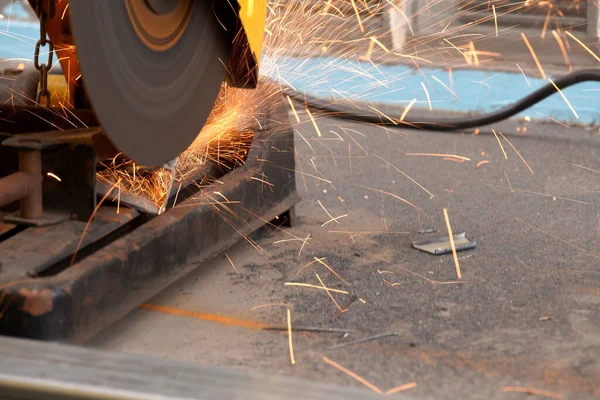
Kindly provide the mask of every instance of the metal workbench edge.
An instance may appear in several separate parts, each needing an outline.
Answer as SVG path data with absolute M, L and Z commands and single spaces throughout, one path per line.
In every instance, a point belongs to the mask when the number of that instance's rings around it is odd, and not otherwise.
M 268 400 L 281 399 L 294 400 L 317 399 L 348 400 L 358 399 L 367 400 L 382 397 L 368 390 L 335 386 L 276 375 L 268 375 L 154 358 L 130 354 L 109 352 L 63 344 L 12 338 L 0 337 L 0 399 L 104 399 L 108 400 L 209 399 L 253 399 Z M 394 398 L 409 400 L 406 396 L 399 394 Z

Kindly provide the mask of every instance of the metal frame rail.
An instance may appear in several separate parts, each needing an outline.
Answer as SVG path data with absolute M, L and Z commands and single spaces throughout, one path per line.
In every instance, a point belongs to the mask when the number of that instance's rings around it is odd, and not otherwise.
M 277 399 L 296 400 L 320 399 L 341 400 L 362 400 L 378 399 L 382 397 L 368 390 L 328 385 L 312 381 L 305 381 L 278 375 L 268 375 L 154 358 L 130 354 L 107 352 L 68 345 L 0 337 L 0 398 L 12 400 L 55 400 L 59 399 L 116 400 L 180 400 L 184 399 L 273 400 Z M 394 398 L 408 400 L 412 398 L 398 393 Z

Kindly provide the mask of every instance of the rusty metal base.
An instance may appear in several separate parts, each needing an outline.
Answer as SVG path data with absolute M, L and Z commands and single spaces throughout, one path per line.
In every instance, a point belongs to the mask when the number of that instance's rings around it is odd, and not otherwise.
M 218 184 L 205 188 L 196 196 L 154 218 L 130 212 L 127 216 L 117 217 L 110 207 L 105 210 L 105 230 L 99 229 L 97 235 L 109 243 L 98 249 L 91 243 L 77 255 L 78 261 L 71 266 L 70 256 L 65 260 L 55 262 L 38 275 L 26 270 L 27 259 L 34 251 L 24 252 L 18 269 L 5 262 L 0 271 L 0 334 L 5 335 L 73 343 L 82 343 L 200 265 L 279 216 L 293 216 L 294 205 L 300 200 L 296 191 L 293 133 L 284 104 L 279 101 L 271 106 L 265 119 L 270 122 L 263 130 L 256 133 L 246 164 L 225 175 Z M 25 233 L 42 241 L 43 234 L 63 224 L 53 227 L 25 229 L 0 243 L 8 245 Z M 53 238 L 46 235 L 43 249 L 50 254 L 58 251 L 52 247 Z M 121 228 L 115 230 L 110 223 L 119 218 Z M 264 177 L 268 178 L 271 185 L 264 184 Z M 87 235 L 95 229 L 91 223 Z M 73 225 L 81 221 L 68 221 Z M 276 223 L 281 226 L 281 217 Z

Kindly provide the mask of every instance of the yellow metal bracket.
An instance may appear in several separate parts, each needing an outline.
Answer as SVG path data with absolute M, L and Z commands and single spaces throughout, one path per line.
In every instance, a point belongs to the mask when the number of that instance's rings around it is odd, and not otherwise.
M 227 82 L 230 86 L 245 88 L 255 88 L 258 81 L 259 69 L 263 44 L 267 6 L 267 0 L 238 0 L 237 8 L 238 16 L 236 24 L 232 50 L 229 60 Z
M 238 0 L 240 7 L 240 18 L 251 50 L 256 58 L 257 64 L 260 64 L 260 60 L 263 44 L 265 24 L 267 9 L 267 0 Z

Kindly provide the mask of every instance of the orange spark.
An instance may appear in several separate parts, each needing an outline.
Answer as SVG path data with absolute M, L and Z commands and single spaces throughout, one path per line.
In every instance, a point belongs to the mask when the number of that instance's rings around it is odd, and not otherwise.
M 454 158 L 463 161 L 471 161 L 471 159 L 467 157 L 451 154 L 447 154 L 427 153 L 407 153 L 404 155 L 409 156 L 426 156 L 435 157 Z
M 552 30 L 552 33 L 560 48 L 566 65 L 567 65 L 572 69 L 571 63 L 563 41 L 562 39 L 556 30 Z
M 458 279 L 461 280 L 462 276 L 458 259 L 455 245 L 451 226 L 446 208 L 444 208 L 443 211 L 448 231 L 449 238 L 452 250 L 454 260 Z
M 304 269 L 318 261 L 318 260 L 315 256 L 315 260 L 308 263 L 301 268 L 296 274 L 296 276 L 300 274 Z M 327 259 L 324 257 L 320 259 L 323 260 Z
M 469 56 L 461 49 L 455 45 L 445 38 L 443 40 L 449 44 L 455 49 L 461 53 L 465 59 L 468 65 L 471 65 L 473 62 Z
M 577 119 L 579 119 L 579 117 L 575 110 L 564 94 L 560 89 L 553 81 L 552 79 L 548 78 L 548 80 L 554 87 L 558 92 L 570 109 L 576 118 Z
M 382 274 L 393 274 L 393 272 L 392 271 L 382 270 L 384 271 L 377 269 L 377 273 Z
M 343 372 L 364 385 L 379 394 L 383 395 L 383 391 L 376 386 L 370 382 L 351 371 L 347 369 L 335 362 L 326 357 L 323 357 L 322 360 Z
M 326 290 L 337 293 L 345 294 L 349 294 L 349 292 L 342 290 L 330 288 L 325 288 L 321 286 L 314 285 L 305 283 L 289 282 L 285 282 L 284 285 L 287 286 L 297 286 L 311 288 L 322 290 Z
M 339 223 L 336 218 L 333 217 L 326 209 L 320 201 L 319 199 L 318 202 L 318 203 L 325 212 L 330 218 L 330 221 L 327 222 L 329 222 L 334 221 L 339 224 Z M 322 226 L 326 224 L 326 223 L 322 225 Z
M 331 222 L 335 222 L 339 224 L 339 222 L 338 220 L 340 219 L 348 216 L 348 214 L 345 214 L 334 218 L 332 218 L 328 221 L 327 221 L 320 226 L 323 227 Z
M 343 313 L 347 311 L 347 310 L 341 308 L 340 306 L 330 292 L 321 279 L 317 273 L 315 273 L 315 274 L 317 278 L 328 295 L 334 303 L 341 313 Z
M 60 182 L 63 180 L 55 174 L 51 172 L 48 172 L 47 175 L 48 176 L 53 178 L 59 182 Z
M 598 170 L 593 169 L 588 167 L 583 166 L 578 164 L 572 163 L 573 166 L 577 167 L 594 172 L 599 173 L 600 173 L 600 171 Z
M 466 161 L 464 160 L 462 160 L 450 157 L 444 157 L 443 160 L 446 161 L 451 161 L 459 163 L 462 163 Z
M 494 134 L 498 142 L 506 160 L 508 159 L 507 155 L 503 146 L 497 134 L 493 128 L 492 131 Z
M 516 64 L 518 68 L 521 72 L 528 86 L 531 88 L 531 85 L 527 77 L 522 69 L 517 62 Z
M 264 308 L 278 306 L 286 306 L 286 304 L 282 303 L 267 303 L 269 304 L 264 304 L 253 307 L 250 309 L 253 311 Z
M 203 313 L 165 306 L 146 303 L 139 306 L 139 308 L 171 315 L 180 316 L 229 325 L 250 329 L 259 330 L 263 330 L 268 327 L 261 323 L 248 320 L 243 320 L 231 317 L 213 314 Z
M 430 195 L 431 198 L 435 197 L 433 193 L 428 190 L 411 177 L 389 162 L 377 155 L 374 155 L 378 158 L 399 172 L 423 190 Z
M 413 98 L 403 112 L 399 120 L 401 121 L 399 122 L 404 122 L 405 117 L 416 102 L 418 100 L 415 98 Z
M 388 48 L 381 43 L 378 39 L 373 36 L 370 37 L 370 38 L 372 42 L 373 42 L 383 49 L 386 53 L 388 53 L 390 52 Z
M 409 201 L 397 195 L 390 192 L 365 186 L 355 184 L 354 186 L 362 187 L 362 188 L 370 190 L 377 192 L 382 193 L 395 198 L 414 208 L 418 211 L 420 212 L 424 212 L 423 209 L 422 209 Z
M 380 114 L 391 122 L 395 125 L 398 125 L 392 118 L 388 116 L 384 113 L 373 106 L 371 105 L 368 107 L 372 109 L 376 112 Z
M 294 352 L 293 347 L 292 335 L 291 318 L 291 312 L 289 308 L 287 310 L 287 323 L 288 331 L 289 347 L 291 363 L 295 364 Z
M 534 395 L 538 395 L 545 396 L 557 399 L 563 399 L 564 397 L 563 395 L 558 393 L 547 391 L 532 388 L 522 387 L 515 387 L 507 386 L 502 388 L 504 392 L 518 392 L 530 394 Z
M 550 22 L 551 10 L 552 12 L 553 5 L 551 4 L 549 4 L 547 13 L 542 29 L 541 36 L 540 34 L 541 39 L 545 39 L 546 34 L 549 22 Z
M 432 111 L 432 105 L 429 93 L 423 81 L 422 83 L 421 81 L 421 85 L 425 93 L 428 103 L 430 111 Z
M 119 190 L 117 198 L 117 214 L 120 214 L 120 210 L 121 192 L 121 188 L 119 188 Z M 173 204 L 176 204 L 176 198 L 174 202 Z
M 441 281 L 433 280 L 425 276 L 419 274 L 411 270 L 406 268 L 401 265 L 396 264 L 382 258 L 381 258 L 374 254 L 371 254 L 372 257 L 381 261 L 389 264 L 394 266 L 399 269 L 407 273 L 422 279 L 432 284 L 446 285 L 450 285 L 463 284 L 471 281 Z M 600 256 L 597 257 L 600 258 Z
M 370 41 L 367 51 L 366 55 L 364 56 L 362 56 L 358 59 L 361 60 L 369 61 L 371 60 L 371 56 L 374 49 L 374 42 L 372 41 Z
M 356 231 L 358 232 L 346 231 L 330 230 L 327 232 L 332 233 L 341 233 L 348 234 L 350 240 L 354 241 L 354 237 L 362 235 L 379 234 L 391 234 L 395 235 L 402 234 L 409 234 L 409 232 L 403 232 L 381 231 Z
M 249 179 L 258 181 L 271 187 L 274 187 L 275 185 L 271 183 L 266 181 L 266 180 L 255 177 L 252 177 Z M 229 201 L 228 202 L 229 204 Z
M 323 265 L 324 266 L 333 274 L 339 279 L 345 283 L 348 284 L 348 282 L 344 279 L 335 271 L 323 261 L 325 258 L 318 259 L 320 258 L 315 257 L 315 261 Z
M 547 77 L 538 59 L 536 54 L 533 49 L 533 48 L 527 38 L 523 32 L 521 32 L 521 34 L 522 38 L 529 50 L 534 60 L 543 79 L 546 79 Z
M 482 160 L 484 161 L 480 161 L 476 166 L 476 168 L 478 168 L 482 165 L 487 164 L 489 164 L 489 160 Z
M 86 235 L 90 225 L 97 212 L 103 203 L 117 186 L 120 184 L 120 179 L 111 187 L 98 203 L 92 213 L 84 228 L 79 241 L 71 259 L 70 265 L 73 265 L 75 263 L 76 257 Z
M 288 101 L 290 105 L 294 115 L 297 122 L 298 123 L 300 123 L 301 122 L 294 105 L 292 100 L 291 99 L 289 95 L 287 96 L 286 96 Z
M 572 198 L 560 196 L 558 195 L 540 192 L 532 191 L 524 189 L 515 188 L 511 185 L 507 175 L 506 171 L 504 171 L 507 181 L 508 185 L 508 189 L 512 192 L 520 192 L 525 193 L 547 197 L 552 197 L 550 198 L 557 199 L 587 205 L 591 205 L 592 203 Z M 479 184 L 488 186 L 492 187 L 496 187 L 504 189 L 507 189 L 507 187 L 500 185 L 490 183 L 478 182 Z
M 474 45 L 473 41 L 469 41 L 469 54 L 471 54 L 473 58 L 473 61 L 475 65 L 479 65 L 480 63 L 479 64 L 478 54 L 474 46 Z
M 509 190 L 511 190 L 511 192 L 514 192 L 512 188 L 512 186 L 510 180 L 506 171 L 505 169 L 504 171 L 504 175 L 506 179 L 508 186 Z
M 523 162 L 527 167 L 532 174 L 533 176 L 534 174 L 534 172 L 530 166 L 513 144 L 500 132 L 499 133 L 502 137 L 511 147 L 517 154 L 521 159 Z
M 236 274 L 240 274 L 239 273 L 237 269 L 234 264 L 230 258 L 227 253 L 225 253 L 226 257 L 234 270 Z
M 451 89 L 449 87 L 436 77 L 432 75 L 431 78 L 433 79 L 441 85 L 447 90 L 454 96 L 459 100 L 461 100 L 460 96 L 459 96 Z
M 430 60 L 425 59 L 420 57 L 398 53 L 394 53 L 394 54 L 402 58 L 407 58 L 415 60 L 424 62 L 429 64 L 433 64 L 434 63 Z
M 492 9 L 494 17 L 495 29 L 495 34 L 497 38 L 498 36 L 498 24 L 496 11 L 495 6 L 496 5 L 492 5 Z
M 67 4 L 61 16 L 61 20 L 64 20 L 66 13 L 69 8 L 69 5 L 71 4 Z
M 386 396 L 393 394 L 409 389 L 414 388 L 417 386 L 416 382 L 413 382 L 406 384 L 387 390 L 384 394 Z
M 599 62 L 600 62 L 600 57 L 599 57 L 588 47 L 582 42 L 573 35 L 568 31 L 565 31 L 567 35 L 568 35 L 584 48 L 587 52 L 591 55 Z
M 306 110 L 307 114 L 308 114 L 317 133 L 318 137 L 322 137 L 321 131 L 320 130 L 312 114 L 307 105 Z
M 352 5 L 354 9 L 357 19 L 361 32 L 363 33 L 365 32 L 364 29 L 360 15 L 357 7 L 355 3 L 355 0 L 351 0 Z
M 570 129 L 570 126 L 549 116 L 536 111 L 536 115 L 537 114 L 549 119 L 554 122 L 558 124 L 559 124 L 567 129 Z M 523 132 L 526 132 L 526 128 L 527 130 L 526 126 L 523 130 Z

